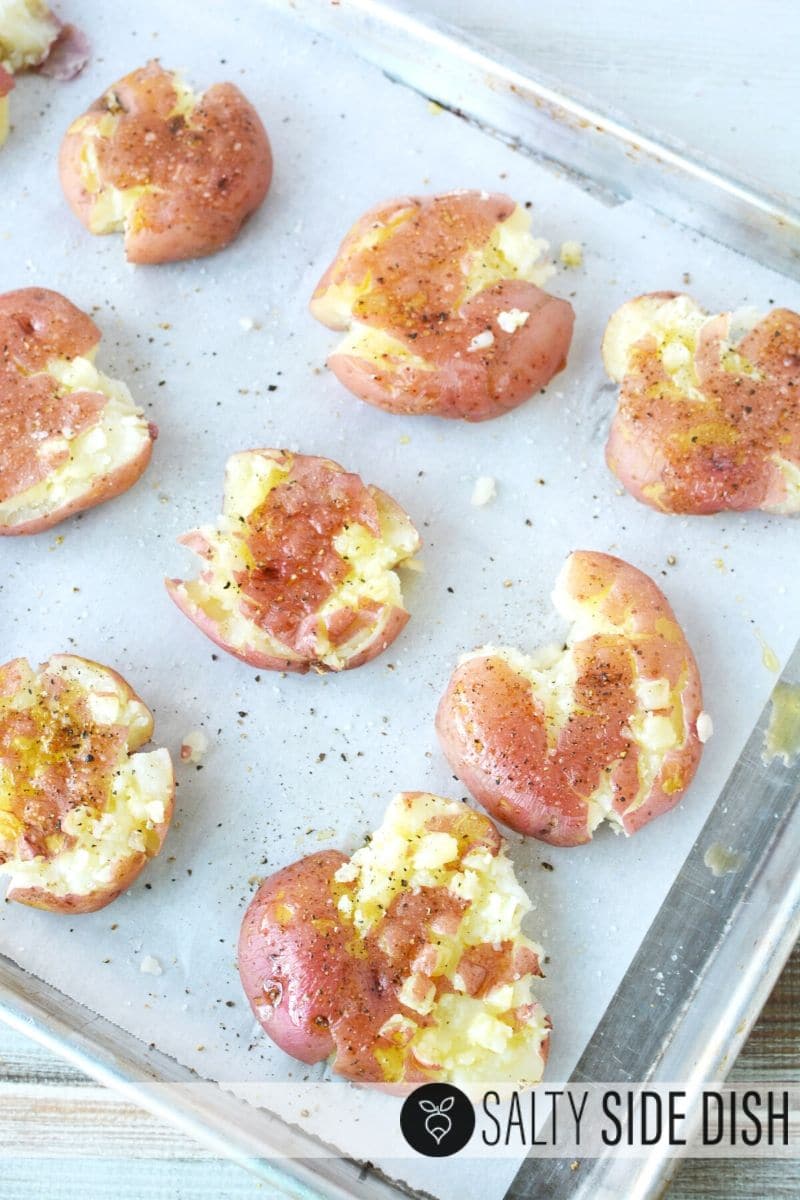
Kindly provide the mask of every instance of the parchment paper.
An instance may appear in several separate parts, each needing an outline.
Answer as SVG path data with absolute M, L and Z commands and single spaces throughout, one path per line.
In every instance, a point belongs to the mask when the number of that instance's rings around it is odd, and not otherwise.
M 24 77 L 12 97 L 14 129 L 0 159 L 0 291 L 35 284 L 57 288 L 95 315 L 105 335 L 97 361 L 110 375 L 125 378 L 160 430 L 151 467 L 132 492 L 44 535 L 0 543 L 0 655 L 38 660 L 67 649 L 116 666 L 156 711 L 156 740 L 177 755 L 183 734 L 202 726 L 212 743 L 201 770 L 180 765 L 177 816 L 164 851 L 129 894 L 100 914 L 70 919 L 7 905 L 0 912 L 0 948 L 28 969 L 200 1073 L 229 1083 L 313 1077 L 257 1031 L 239 987 L 234 955 L 240 919 L 258 877 L 325 845 L 351 850 L 375 826 L 394 791 L 420 788 L 462 796 L 438 749 L 432 724 L 436 703 L 459 653 L 491 640 L 530 649 L 562 633 L 548 599 L 556 574 L 572 548 L 611 550 L 650 573 L 666 591 L 696 652 L 715 729 L 691 791 L 677 810 L 628 841 L 603 830 L 591 846 L 561 851 L 511 836 L 513 860 L 536 905 L 529 931 L 549 948 L 548 978 L 538 989 L 555 1022 L 549 1076 L 567 1078 L 691 846 L 773 685 L 760 638 L 782 664 L 797 637 L 797 523 L 759 514 L 688 519 L 660 516 L 623 495 L 603 463 L 603 443 L 615 394 L 604 378 L 597 347 L 607 317 L 622 300 L 643 291 L 687 286 L 709 308 L 800 304 L 800 287 L 629 202 L 612 208 L 401 87 L 253 0 L 233 5 L 139 2 L 134 10 L 71 0 L 69 17 L 88 30 L 96 50 L 90 68 L 72 85 Z M 585 243 L 584 268 L 560 272 L 551 289 L 572 299 L 578 317 L 569 367 L 546 392 L 500 420 L 477 426 L 382 414 L 351 397 L 322 366 L 334 338 L 305 311 L 310 292 L 351 221 L 381 197 L 462 186 L 501 190 L 533 205 L 536 234 Z M 404 579 L 412 621 L 388 653 L 364 668 L 338 677 L 286 677 L 256 672 L 217 651 L 169 602 L 161 578 L 195 570 L 176 536 L 219 512 L 225 458 L 243 447 L 283 445 L 332 457 L 391 492 L 413 515 L 423 534 L 425 574 Z M 141 269 L 126 266 L 119 237 L 91 238 L 70 215 L 56 181 L 56 154 L 63 130 L 106 86 L 155 54 L 201 88 L 223 78 L 240 84 L 261 112 L 272 139 L 277 172 L 270 196 L 233 247 L 206 261 Z M 452 1162 L 403 1164 L 404 1177 L 442 1195 L 501 1196 L 516 1166 L 494 1162 L 486 1173 Z M 497 478 L 497 500 L 480 510 L 469 501 L 479 475 Z M 368 1153 L 362 1129 L 354 1143 L 342 1120 L 341 1147 L 356 1156 Z M 140 973 L 146 954 L 160 960 L 162 977 Z M 650 1020 L 657 1020 L 661 984 L 654 978 Z

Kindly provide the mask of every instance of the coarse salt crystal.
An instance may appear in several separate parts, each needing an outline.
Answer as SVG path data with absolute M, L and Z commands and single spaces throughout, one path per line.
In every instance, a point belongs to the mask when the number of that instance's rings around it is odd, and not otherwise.
M 702 711 L 697 718 L 696 725 L 697 735 L 700 742 L 704 744 L 709 740 L 713 733 L 713 724 L 711 716 L 707 712 Z
M 529 312 L 515 308 L 507 311 L 501 312 L 497 315 L 497 325 L 505 332 L 511 334 L 526 323 L 530 315 Z
M 491 330 L 487 329 L 473 337 L 467 348 L 468 353 L 475 352 L 490 347 L 494 342 L 494 336 Z
M 478 507 L 486 505 L 496 497 L 497 492 L 495 478 L 487 476 L 482 476 L 477 479 L 474 486 L 471 499 L 472 505 Z

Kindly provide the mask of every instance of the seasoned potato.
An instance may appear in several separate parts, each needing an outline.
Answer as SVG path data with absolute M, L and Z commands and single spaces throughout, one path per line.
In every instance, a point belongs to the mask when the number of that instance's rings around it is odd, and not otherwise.
M 663 512 L 708 514 L 720 511 L 758 509 L 783 514 L 800 512 L 800 314 L 778 308 L 761 317 L 750 311 L 709 316 L 687 295 L 664 292 L 642 296 L 623 305 L 610 319 L 603 341 L 603 357 L 608 374 L 622 387 L 606 450 L 607 464 L 635 498 Z
M 568 557 L 552 597 L 559 612 L 572 623 L 566 642 L 528 657 L 516 649 L 486 647 L 464 657 L 451 679 L 437 711 L 437 731 L 446 756 L 455 773 L 493 817 L 517 831 L 556 845 L 573 846 L 589 841 L 602 820 L 629 835 L 677 803 L 693 777 L 703 749 L 697 726 L 702 706 L 700 677 L 691 649 L 665 597 L 649 577 L 616 557 L 580 550 Z
M 59 293 L 33 287 L 0 295 L 0 342 L 5 350 L 0 361 L 0 535 L 38 533 L 71 515 L 122 493 L 134 484 L 149 462 L 157 430 L 135 405 L 125 384 L 103 374 L 93 365 L 101 335 L 94 321 Z
M 134 755 L 152 737 L 153 715 L 126 682 L 112 669 L 73 655 L 54 655 L 35 672 L 24 658 L 15 659 L 0 667 L 0 873 L 10 876 L 8 899 L 36 907 L 71 914 L 91 912 L 106 906 L 133 883 L 147 862 L 160 851 L 171 820 L 174 786 L 171 760 L 166 748 Z
M 9 130 L 9 94 L 14 87 L 14 74 L 39 65 L 47 56 L 59 33 L 59 23 L 40 0 L 0 0 L 0 147 L 6 141 Z
M 325 325 L 348 332 L 327 361 L 333 373 L 358 397 L 388 411 L 482 421 L 512 410 L 550 381 L 564 367 L 573 331 L 572 306 L 539 288 L 554 269 L 538 262 L 548 243 L 532 238 L 528 213 L 506 196 L 464 190 L 431 197 L 406 197 L 381 204 L 365 214 L 349 232 L 311 299 L 311 313 Z
M 333 1070 L 356 1081 L 404 1085 L 435 1081 L 533 1084 L 541 1078 L 548 1051 L 550 1022 L 531 992 L 532 977 L 540 975 L 541 948 L 521 933 L 521 923 L 532 904 L 516 879 L 495 824 L 464 805 L 419 791 L 394 798 L 378 831 L 349 859 L 334 850 L 313 854 L 276 873 L 262 884 L 244 916 L 239 945 L 239 968 L 243 986 L 258 1021 L 282 1050 L 310 1064 L 330 1057 Z
M 9 109 L 8 94 L 14 87 L 13 75 L 21 71 L 38 70 L 57 79 L 73 79 L 83 68 L 88 60 L 88 41 L 75 27 L 63 24 L 42 0 L 0 0 L 0 147 L 6 139 L 9 127 Z
M 274 670 L 337 671 L 362 665 L 380 653 L 395 639 L 408 620 L 396 568 L 413 559 L 421 540 L 406 513 L 392 498 L 330 460 L 271 449 L 235 453 L 227 463 L 223 513 L 214 526 L 204 526 L 180 539 L 203 559 L 204 571 L 195 581 L 166 580 L 171 597 L 183 612 L 221 647 L 255 667 Z
M 9 94 L 14 87 L 14 80 L 12 75 L 0 65 L 0 148 L 4 144 L 7 138 L 9 130 Z
M 131 263 L 160 263 L 210 254 L 226 246 L 237 234 L 244 221 L 263 201 L 271 182 L 272 160 L 268 137 L 255 109 L 232 83 L 215 84 L 203 95 L 195 95 L 179 77 L 154 61 L 119 80 L 70 126 L 61 147 L 60 178 L 69 205 L 88 230 L 96 235 L 123 231 L 126 257 Z
M 12 74 L 38 67 L 45 61 L 58 38 L 62 28 L 61 23 L 42 0 L 0 0 L 0 66 Z

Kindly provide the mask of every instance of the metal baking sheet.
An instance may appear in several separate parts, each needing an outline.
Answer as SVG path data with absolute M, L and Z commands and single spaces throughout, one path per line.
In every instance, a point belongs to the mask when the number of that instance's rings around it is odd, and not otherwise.
M 503 140 L 561 172 L 568 171 L 579 184 L 613 199 L 635 196 L 657 210 L 796 279 L 800 274 L 800 212 L 795 199 L 765 190 L 760 182 L 744 173 L 732 178 L 728 168 L 666 134 L 631 125 L 625 114 L 606 109 L 601 112 L 591 98 L 573 90 L 565 94 L 558 83 L 495 47 L 489 49 L 476 38 L 431 19 L 419 19 L 419 6 L 402 0 L 337 0 L 271 0 L 278 8 L 287 8 L 317 29 L 341 40 L 391 77 L 452 109 Z
M 634 1032 L 635 1068 L 652 1072 L 681 1027 L 695 1038 L 671 1063 L 676 1072 L 699 1069 L 691 1046 L 717 1026 L 719 1013 L 691 989 L 717 952 L 741 888 L 774 880 L 776 834 L 793 798 L 784 781 L 769 839 L 754 837 L 766 810 L 742 805 L 734 824 L 719 796 L 732 770 L 748 768 L 746 793 L 770 794 L 756 753 L 740 758 L 777 677 L 768 664 L 788 661 L 800 626 L 790 583 L 797 571 L 797 525 L 761 514 L 686 520 L 664 518 L 621 494 L 602 463 L 602 446 L 613 397 L 599 366 L 598 343 L 608 313 L 630 294 L 684 283 L 709 307 L 800 303 L 799 285 L 607 188 L 578 187 L 573 172 L 519 151 L 433 105 L 284 13 L 250 0 L 236 7 L 139 4 L 135 29 L 99 4 L 74 2 L 70 14 L 90 31 L 98 51 L 88 73 L 69 87 L 24 78 L 13 96 L 15 129 L 3 153 L 4 200 L 0 216 L 0 288 L 52 285 L 95 314 L 105 336 L 98 362 L 127 381 L 162 430 L 148 474 L 128 495 L 42 536 L 1 545 L 0 653 L 37 659 L 66 648 L 117 666 L 156 710 L 157 740 L 176 753 L 185 732 L 203 726 L 213 743 L 201 771 L 181 768 L 178 814 L 163 856 L 115 908 L 73 922 L 7 905 L 0 914 L 4 1016 L 72 1054 L 86 1068 L 155 1104 L 136 1081 L 197 1075 L 231 1085 L 297 1077 L 297 1066 L 259 1036 L 242 1001 L 233 962 L 238 925 L 253 879 L 321 846 L 353 847 L 375 825 L 394 790 L 420 787 L 460 795 L 436 748 L 431 716 L 457 654 L 491 639 L 531 647 L 560 633 L 547 597 L 564 556 L 579 545 L 620 553 L 662 583 L 697 653 L 716 730 L 693 787 L 679 809 L 627 842 L 604 832 L 590 847 L 561 851 L 511 838 L 514 861 L 537 906 L 529 927 L 551 953 L 542 994 L 556 1025 L 548 1077 L 563 1080 L 610 1040 L 591 1037 L 599 1022 L 617 1020 L 632 978 L 647 995 L 651 1040 Z M 536 233 L 585 243 L 585 266 L 556 276 L 551 290 L 571 297 L 579 318 L 569 369 L 542 395 L 498 422 L 477 426 L 387 416 L 357 402 L 320 368 L 332 338 L 306 314 L 307 297 L 349 222 L 383 195 L 461 186 L 501 189 L 532 203 Z M 226 455 L 251 445 L 286 445 L 336 458 L 397 496 L 421 526 L 426 573 L 406 580 L 412 621 L 391 651 L 368 667 L 338 678 L 285 678 L 256 673 L 216 652 L 169 604 L 161 578 L 191 568 L 174 537 L 217 512 Z M 277 160 L 274 190 L 235 246 L 210 260 L 153 269 L 126 267 L 118 238 L 91 239 L 73 223 L 54 180 L 55 155 L 62 130 L 108 83 L 155 53 L 200 86 L 227 76 L 240 84 L 265 116 Z M 221 1095 L 172 1106 L 186 1127 L 251 1161 L 277 1142 L 274 1127 Z M 395 1170 L 411 1188 L 468 1195 L 536 1194 L 529 1163 L 514 1183 L 515 1163 L 451 1162 L 445 1182 L 427 1163 L 407 1161 Z M 676 944 L 667 988 L 648 978 L 670 939 L 647 937 L 651 924 L 680 918 L 675 889 L 687 885 L 709 917 L 699 963 Z M 769 978 L 779 966 L 794 912 L 781 905 L 780 919 L 749 953 L 750 972 Z M 736 876 L 720 882 L 702 864 L 704 850 L 714 839 L 756 848 Z M 309 1178 L 322 1191 L 360 1191 L 354 1171 L 316 1164 Z M 469 504 L 475 478 L 495 476 L 499 497 L 484 510 Z M 753 1018 L 760 993 L 753 980 L 723 1011 Z M 378 7 L 342 5 L 342 15 L 379 21 Z M 139 970 L 143 955 L 157 956 L 165 970 L 157 980 Z M 365 1145 L 341 1134 L 342 1153 L 361 1158 Z M 434 61 L 431 42 L 418 30 L 420 61 Z M 619 1045 L 596 1069 L 621 1066 Z

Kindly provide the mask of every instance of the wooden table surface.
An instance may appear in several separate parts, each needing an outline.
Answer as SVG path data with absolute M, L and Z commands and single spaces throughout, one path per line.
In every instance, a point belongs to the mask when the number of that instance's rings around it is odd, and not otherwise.
M 561 0 L 557 5 L 531 0 L 418 0 L 417 7 L 459 24 L 487 42 L 503 46 L 569 85 L 587 90 L 641 122 L 681 138 L 772 187 L 799 195 L 797 116 L 800 109 L 800 76 L 795 49 L 800 37 L 800 7 L 795 0 L 707 0 L 703 5 L 677 0 L 668 5 L 645 0 Z M 234 1166 L 207 1158 L 182 1136 L 96 1086 L 54 1058 L 0 1027 L 0 1197 L 4 1200 L 176 1200 L 190 1197 L 238 1200 L 267 1196 L 270 1190 Z M 798 1080 L 799 1053 L 800 951 L 795 952 L 734 1069 L 734 1077 L 763 1081 Z M 800 1164 L 772 1164 L 768 1160 L 724 1162 L 685 1162 L 670 1190 L 669 1200 L 735 1200 L 746 1197 L 795 1197 L 800 1195 Z

